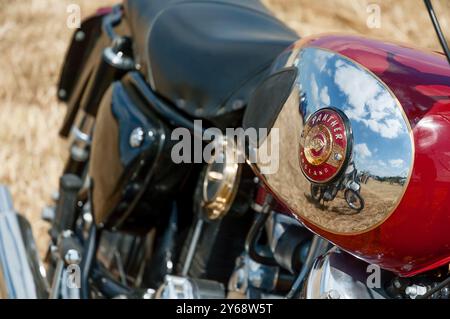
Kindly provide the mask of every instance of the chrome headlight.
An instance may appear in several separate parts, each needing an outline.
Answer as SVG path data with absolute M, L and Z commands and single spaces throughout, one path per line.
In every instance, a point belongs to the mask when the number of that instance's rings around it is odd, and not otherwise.
M 217 152 L 211 161 L 206 167 L 202 190 L 202 208 L 207 217 L 212 220 L 223 217 L 229 210 L 238 190 L 239 182 L 241 171 L 241 167 L 237 161 L 238 149 L 234 141 L 225 139 L 218 140 L 218 147 L 215 148 Z

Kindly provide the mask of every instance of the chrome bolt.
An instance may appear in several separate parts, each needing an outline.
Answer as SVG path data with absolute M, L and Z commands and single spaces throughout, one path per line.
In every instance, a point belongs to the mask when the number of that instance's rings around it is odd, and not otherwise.
M 59 198 L 59 192 L 57 191 L 55 192 L 53 192 L 51 196 L 52 201 L 56 203 L 58 202 Z
M 62 237 L 64 238 L 68 238 L 73 236 L 74 233 L 70 230 L 64 230 L 62 233 Z
M 232 105 L 232 109 L 234 110 L 238 110 L 242 108 L 245 104 L 246 103 L 242 100 L 238 99 L 238 100 L 233 101 Z
M 51 245 L 50 247 L 50 251 L 53 252 L 57 252 L 58 251 L 58 247 L 55 245 Z
M 143 294 L 142 298 L 145 299 L 153 299 L 155 294 L 155 290 L 153 289 L 147 289 L 145 293 Z
M 144 140 L 144 136 L 145 134 L 143 128 L 139 127 L 136 127 L 132 132 L 129 139 L 129 143 L 132 148 L 136 148 L 141 146 Z
M 411 299 L 415 299 L 418 295 L 419 296 L 426 294 L 427 290 L 427 287 L 422 286 L 418 285 L 411 285 L 413 286 L 408 286 L 405 290 L 405 294 L 409 296 Z
M 91 213 L 90 212 L 86 212 L 81 216 L 83 217 L 83 221 L 88 224 L 90 225 L 93 221 L 93 218 Z
M 67 97 L 67 91 L 64 89 L 60 89 L 58 92 L 58 94 L 59 98 L 64 99 Z
M 262 276 L 260 275 L 251 275 L 251 276 L 250 280 L 253 286 L 257 288 L 261 288 L 261 287 L 263 280 Z
M 340 295 L 338 291 L 334 290 L 330 290 L 325 293 L 321 299 L 340 299 Z
M 81 260 L 81 256 L 77 250 L 75 249 L 69 249 L 66 254 L 64 258 L 66 263 L 69 264 L 78 264 Z
M 77 33 L 76 31 L 75 37 L 75 41 L 80 42 L 84 40 L 86 36 L 84 32 L 82 31 L 78 31 Z
M 338 153 L 335 153 L 334 155 L 334 159 L 338 161 L 340 161 L 342 159 L 342 155 Z

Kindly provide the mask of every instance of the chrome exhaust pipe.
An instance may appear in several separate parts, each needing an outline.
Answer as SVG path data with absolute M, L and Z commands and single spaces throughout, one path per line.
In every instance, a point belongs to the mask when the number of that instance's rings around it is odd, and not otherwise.
M 0 298 L 9 299 L 30 299 L 47 298 L 49 288 L 45 273 L 45 269 L 39 257 L 29 222 L 22 216 L 15 212 L 10 192 L 6 186 L 0 185 Z

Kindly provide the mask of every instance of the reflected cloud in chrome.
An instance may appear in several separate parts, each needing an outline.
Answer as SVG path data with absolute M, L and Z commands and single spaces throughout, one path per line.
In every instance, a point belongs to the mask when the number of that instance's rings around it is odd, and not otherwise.
M 279 129 L 280 139 L 280 158 L 279 169 L 275 174 L 267 175 L 262 174 L 266 183 L 296 214 L 315 225 L 334 233 L 353 234 L 367 231 L 384 221 L 395 209 L 403 196 L 410 176 L 413 162 L 413 144 L 409 125 L 403 113 L 402 107 L 391 91 L 372 73 L 346 57 L 323 49 L 309 47 L 293 51 L 290 57 L 284 55 L 273 65 L 278 68 L 294 66 L 298 68 L 298 76 L 291 94 L 275 120 L 274 127 Z M 301 136 L 311 115 L 324 107 L 342 111 L 348 119 L 351 130 L 352 147 L 348 153 L 348 159 L 337 180 L 323 184 L 312 184 L 302 172 L 300 155 L 303 141 Z M 269 143 L 271 139 L 270 133 L 265 143 Z

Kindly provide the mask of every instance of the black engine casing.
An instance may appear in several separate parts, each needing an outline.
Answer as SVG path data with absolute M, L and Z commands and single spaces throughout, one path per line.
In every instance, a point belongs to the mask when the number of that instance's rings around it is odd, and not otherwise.
M 154 113 L 151 108 L 140 96 L 126 78 L 113 83 L 104 97 L 98 111 L 92 145 L 89 167 L 89 174 L 92 179 L 93 210 L 96 223 L 107 229 L 119 230 L 137 233 L 147 232 L 158 220 L 161 215 L 170 212 L 171 204 L 188 176 L 190 169 L 187 165 L 174 163 L 170 158 L 172 145 L 170 138 L 171 128 Z M 133 147 L 130 142 L 130 136 L 138 127 L 144 132 L 141 144 Z

